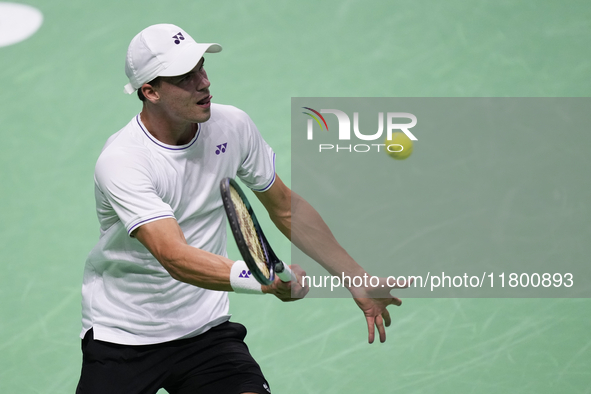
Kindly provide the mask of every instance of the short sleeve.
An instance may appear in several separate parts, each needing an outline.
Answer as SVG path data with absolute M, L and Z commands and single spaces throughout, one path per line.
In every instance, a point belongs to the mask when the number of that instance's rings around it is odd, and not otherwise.
M 258 192 L 265 191 L 271 187 L 275 180 L 275 154 L 271 148 L 263 138 L 253 122 L 246 114 L 246 120 L 244 134 L 247 139 L 243 145 L 246 147 L 245 158 L 240 167 L 237 174 L 240 179 L 251 189 Z
M 104 200 L 103 210 L 112 210 L 123 224 L 129 235 L 143 224 L 160 219 L 174 216 L 173 211 L 169 205 L 164 202 L 158 194 L 148 160 L 135 160 L 121 152 L 117 154 L 111 154 L 101 155 L 95 168 L 95 183 Z M 101 212 L 99 206 L 99 217 Z

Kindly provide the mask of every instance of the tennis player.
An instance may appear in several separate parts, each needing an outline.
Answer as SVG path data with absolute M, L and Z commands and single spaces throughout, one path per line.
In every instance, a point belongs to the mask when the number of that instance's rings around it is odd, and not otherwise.
M 270 286 L 261 286 L 249 273 L 244 262 L 229 260 L 226 253 L 226 221 L 219 190 L 220 179 L 237 177 L 256 194 L 279 229 L 291 240 L 291 203 L 295 202 L 302 213 L 309 216 L 311 229 L 307 234 L 294 234 L 294 243 L 320 262 L 331 272 L 363 275 L 363 271 L 340 247 L 316 211 L 287 188 L 275 172 L 275 154 L 263 139 L 249 116 L 235 107 L 213 103 L 203 55 L 221 51 L 221 45 L 198 43 L 181 28 L 167 23 L 148 27 L 132 39 L 127 52 L 125 69 L 129 82 L 124 88 L 126 93 L 136 93 L 143 104 L 141 112 L 107 141 L 96 164 L 94 180 L 97 213 L 100 225 L 100 239 L 86 260 L 82 290 L 82 372 L 76 393 L 142 394 L 155 393 L 162 387 L 170 393 L 255 393 L 266 394 L 271 392 L 269 385 L 243 340 L 246 334 L 244 326 L 229 321 L 228 292 L 272 294 L 284 302 L 304 298 L 309 288 L 301 286 L 302 268 L 292 265 L 296 280 L 286 283 L 277 279 Z M 384 322 L 389 325 L 388 304 L 400 305 L 400 300 L 387 294 L 376 297 L 364 289 L 353 289 L 353 293 L 368 322 L 370 343 L 377 325 L 381 341 L 385 340 Z M 322 256 L 319 242 L 340 252 L 332 256 Z

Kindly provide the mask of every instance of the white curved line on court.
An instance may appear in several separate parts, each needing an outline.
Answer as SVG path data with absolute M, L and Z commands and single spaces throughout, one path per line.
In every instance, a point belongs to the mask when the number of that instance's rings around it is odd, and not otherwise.
M 23 4 L 4 2 L 0 2 L 0 47 L 11 45 L 22 41 L 33 35 L 43 23 L 43 14 L 36 8 Z

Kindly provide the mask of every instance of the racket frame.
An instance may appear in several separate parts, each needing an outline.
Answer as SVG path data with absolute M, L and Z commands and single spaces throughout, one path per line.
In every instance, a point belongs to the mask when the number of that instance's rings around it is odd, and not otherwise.
M 267 240 L 261 228 L 254 212 L 247 198 L 237 183 L 237 182 L 230 178 L 224 178 L 220 183 L 220 190 L 225 211 L 234 237 L 239 251 L 250 271 L 257 281 L 263 285 L 268 285 L 273 283 L 277 269 L 278 274 L 288 268 L 276 255 Z M 269 271 L 269 279 L 262 273 L 250 251 L 241 230 L 237 213 L 231 198 L 230 187 L 234 188 L 242 200 L 251 218 L 265 258 L 267 267 Z

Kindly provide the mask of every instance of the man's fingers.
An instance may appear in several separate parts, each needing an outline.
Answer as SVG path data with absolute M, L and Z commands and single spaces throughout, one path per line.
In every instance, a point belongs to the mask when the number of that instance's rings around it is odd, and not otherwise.
M 296 285 L 295 298 L 304 298 L 307 294 L 309 292 L 309 288 L 307 285 L 303 287 L 299 284 Z
M 386 308 L 382 314 L 382 318 L 384 319 L 385 326 L 388 327 L 391 325 L 391 318 L 389 313 L 387 309 Z
M 377 326 L 379 334 L 380 342 L 383 343 L 385 342 L 386 338 L 386 334 L 384 324 L 384 320 L 383 322 L 382 316 L 377 316 L 375 320 L 375 325 Z
M 309 286 L 301 286 L 301 279 L 284 282 L 276 275 L 275 281 L 273 284 L 274 289 L 273 294 L 277 297 L 284 302 L 296 301 L 303 298 L 308 294 L 309 290 Z M 296 278 L 301 277 L 299 273 L 294 270 Z
M 375 332 L 375 325 L 374 327 L 375 322 L 375 318 L 367 316 L 366 315 L 366 319 L 368 327 L 368 340 L 369 344 L 372 344 L 374 342 Z

